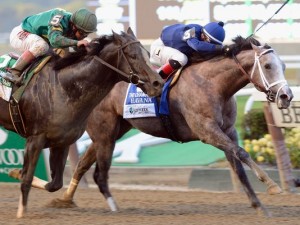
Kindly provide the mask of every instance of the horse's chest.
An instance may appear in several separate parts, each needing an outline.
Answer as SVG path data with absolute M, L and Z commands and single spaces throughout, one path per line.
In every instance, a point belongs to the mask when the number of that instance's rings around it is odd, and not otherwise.
M 64 127 L 58 126 L 60 127 L 52 127 L 47 133 L 47 138 L 49 142 L 49 143 L 53 143 L 57 145 L 64 144 L 71 144 L 73 143 L 83 134 L 85 126 L 72 126 Z

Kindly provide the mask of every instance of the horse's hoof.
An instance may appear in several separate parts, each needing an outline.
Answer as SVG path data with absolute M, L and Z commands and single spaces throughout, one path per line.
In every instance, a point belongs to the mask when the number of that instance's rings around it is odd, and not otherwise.
M 271 185 L 267 190 L 267 193 L 271 195 L 279 194 L 282 193 L 282 189 L 276 184 Z
M 66 200 L 57 198 L 51 201 L 51 202 L 47 204 L 47 207 L 52 208 L 73 208 L 77 207 L 77 206 L 73 200 Z
M 13 178 L 19 180 L 21 179 L 20 169 L 12 169 L 14 170 L 9 171 L 8 175 Z
M 260 206 L 262 207 L 257 208 L 257 212 L 258 216 L 267 217 L 268 218 L 272 217 L 272 213 L 267 210 L 264 206 Z
M 117 212 L 118 210 L 117 204 L 116 203 L 112 197 L 108 197 L 107 200 L 107 202 L 112 212 Z
M 295 179 L 294 181 L 295 187 L 300 187 L 300 179 Z

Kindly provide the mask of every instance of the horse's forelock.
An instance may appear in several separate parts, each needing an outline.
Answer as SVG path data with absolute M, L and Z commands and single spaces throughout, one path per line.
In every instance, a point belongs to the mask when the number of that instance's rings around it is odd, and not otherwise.
M 239 50 L 240 51 L 245 50 L 252 49 L 252 45 L 250 44 L 255 40 L 251 40 L 253 39 L 249 37 L 247 38 L 243 38 L 242 36 L 238 36 L 232 40 L 234 43 L 232 47 L 234 47 L 234 48 Z
M 250 44 L 253 44 L 257 46 L 261 46 L 260 42 L 256 39 L 254 37 L 250 37 L 244 38 L 242 36 L 238 36 L 235 38 L 231 40 L 234 42 L 231 46 L 231 50 L 232 48 L 234 52 L 234 54 L 238 54 L 240 52 L 244 50 L 248 50 L 252 49 L 252 45 Z
M 88 55 L 98 55 L 99 53 L 104 47 L 105 46 L 113 41 L 113 40 L 112 36 L 105 35 L 103 36 L 102 36 L 98 38 L 94 38 L 90 43 L 90 49 L 88 53 Z
M 104 47 L 109 44 L 113 42 L 116 46 L 120 46 L 124 44 L 129 41 L 134 39 L 135 38 L 125 32 L 121 32 L 120 34 L 113 32 L 112 35 L 104 35 L 98 38 L 95 38 L 91 41 L 90 45 L 90 49 L 88 53 L 88 55 L 95 55 L 99 54 Z
M 129 41 L 137 40 L 136 39 L 136 38 L 130 34 L 123 32 L 119 33 L 121 34 L 114 33 L 114 35 L 113 35 L 115 43 L 120 46 L 125 44 Z
M 271 49 L 272 47 L 266 43 L 264 45 L 265 50 L 266 49 Z

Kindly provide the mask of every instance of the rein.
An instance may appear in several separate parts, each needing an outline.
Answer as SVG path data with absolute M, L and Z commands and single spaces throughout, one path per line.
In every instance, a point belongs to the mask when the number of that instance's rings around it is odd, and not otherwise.
M 127 74 L 115 67 L 105 61 L 98 56 L 94 56 L 95 59 L 104 65 L 108 67 L 118 73 L 124 77 L 129 80 L 129 82 L 135 85 L 141 84 L 145 84 L 144 83 L 136 73 L 134 73 L 129 64 L 129 63 L 124 54 L 123 49 L 124 48 L 131 44 L 137 43 L 141 43 L 138 41 L 130 41 L 132 42 L 127 42 L 127 43 L 123 45 L 118 48 L 118 52 L 121 52 L 126 61 L 129 66 L 129 71 L 130 69 L 129 75 Z M 119 53 L 118 54 L 119 56 Z
M 267 93 L 267 99 L 272 102 L 273 102 L 278 99 L 278 94 L 281 89 L 285 86 L 287 85 L 287 81 L 284 79 L 271 83 L 269 83 L 262 69 L 260 61 L 259 62 L 260 57 L 266 54 L 275 51 L 272 49 L 266 49 L 266 50 L 260 53 L 259 55 L 255 52 L 254 60 L 254 64 L 252 68 L 251 75 L 249 75 L 241 65 L 237 58 L 236 59 L 236 55 L 233 54 L 233 57 L 237 65 L 242 72 L 242 73 L 248 77 L 249 77 L 250 82 L 257 86 L 261 89 L 263 90 L 264 88 L 266 95 Z M 263 87 L 259 84 L 257 82 L 253 81 L 253 75 L 256 68 L 257 66 L 258 68 L 260 77 L 262 81 L 263 85 Z M 277 84 L 281 84 L 281 85 L 275 94 L 272 92 L 271 88 Z

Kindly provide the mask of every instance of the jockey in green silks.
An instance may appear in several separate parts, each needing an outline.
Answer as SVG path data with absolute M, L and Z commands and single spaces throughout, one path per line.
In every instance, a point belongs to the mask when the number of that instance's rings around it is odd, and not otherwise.
M 26 17 L 21 24 L 13 29 L 10 35 L 10 43 L 12 47 L 22 52 L 23 52 L 10 71 L 6 73 L 3 77 L 8 80 L 19 85 L 21 82 L 21 75 L 24 69 L 36 58 L 45 54 L 49 49 L 49 47 L 56 48 L 62 48 L 74 46 L 88 46 L 89 42 L 84 39 L 89 34 L 96 31 L 97 23 L 97 19 L 95 14 L 83 8 L 76 11 L 73 14 L 62 9 L 57 8 Z

